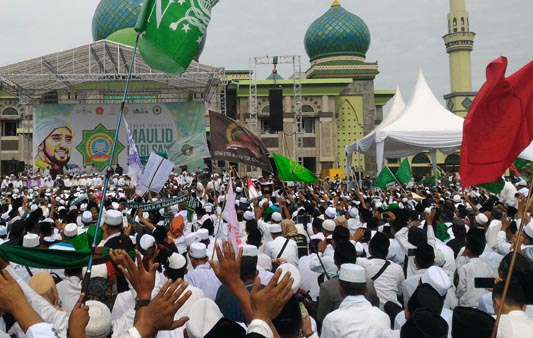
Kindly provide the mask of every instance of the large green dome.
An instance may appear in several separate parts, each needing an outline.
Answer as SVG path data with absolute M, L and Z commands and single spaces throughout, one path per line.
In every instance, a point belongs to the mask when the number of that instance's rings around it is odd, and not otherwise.
M 108 37 L 112 34 L 122 29 L 134 27 L 136 23 L 141 7 L 143 0 L 102 0 L 98 5 L 93 16 L 92 27 L 93 40 L 96 41 L 109 38 Z
M 308 29 L 305 36 L 305 48 L 311 62 L 326 57 L 343 56 L 353 56 L 365 58 L 367 52 L 370 44 L 370 33 L 368 27 L 362 19 L 344 9 L 337 0 L 335 0 L 329 10 L 323 15 L 312 23 Z

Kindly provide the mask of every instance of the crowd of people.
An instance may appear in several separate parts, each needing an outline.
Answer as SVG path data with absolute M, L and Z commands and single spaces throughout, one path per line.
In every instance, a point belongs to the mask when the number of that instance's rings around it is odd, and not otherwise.
M 437 184 L 414 184 L 378 189 L 368 177 L 362 182 L 325 178 L 316 184 L 282 183 L 271 177 L 250 177 L 259 196 L 251 194 L 246 180 L 225 173 L 191 172 L 172 173 L 162 191 L 141 197 L 135 195 L 135 183 L 121 172 L 109 174 L 107 193 L 103 195 L 104 178 L 99 174 L 74 173 L 53 178 L 45 175 L 8 176 L 1 182 L 2 210 L 0 230 L 0 337 L 273 337 L 351 337 L 491 337 L 498 311 L 502 313 L 496 337 L 526 337 L 533 328 L 533 224 L 527 207 L 528 182 L 509 178 L 498 195 L 481 188 L 462 189 L 456 176 L 447 175 Z M 69 251 L 89 252 L 93 242 L 107 250 L 110 260 L 97 259 L 91 269 L 69 265 L 66 269 L 48 268 L 42 260 L 25 257 L 24 264 L 6 253 L 9 246 L 58 250 L 67 258 Z M 505 278 L 512 273 L 510 288 L 503 298 Z M 239 224 L 230 224 L 235 212 Z M 235 194 L 226 195 L 230 184 Z M 515 248 L 517 260 L 511 264 Z

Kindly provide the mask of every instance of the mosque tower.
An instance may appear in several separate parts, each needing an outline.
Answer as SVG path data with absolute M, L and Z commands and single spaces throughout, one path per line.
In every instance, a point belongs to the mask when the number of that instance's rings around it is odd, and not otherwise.
M 447 53 L 449 54 L 450 78 L 451 92 L 444 96 L 448 109 L 461 117 L 465 117 L 471 105 L 476 94 L 472 89 L 471 53 L 473 49 L 475 33 L 470 31 L 469 22 L 469 16 L 465 6 L 465 0 L 450 0 L 450 12 L 448 15 L 448 34 L 443 37 L 445 44 Z

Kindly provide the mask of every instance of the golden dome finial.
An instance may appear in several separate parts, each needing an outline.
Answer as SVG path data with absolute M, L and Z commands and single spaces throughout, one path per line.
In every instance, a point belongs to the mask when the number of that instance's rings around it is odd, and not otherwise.
M 340 2 L 338 0 L 334 0 L 331 6 L 332 7 L 336 7 L 341 6 Z

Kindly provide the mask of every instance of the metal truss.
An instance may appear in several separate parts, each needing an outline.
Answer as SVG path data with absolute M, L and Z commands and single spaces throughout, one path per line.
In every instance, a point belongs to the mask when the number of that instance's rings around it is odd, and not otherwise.
M 303 128 L 302 105 L 303 100 L 302 87 L 301 56 L 266 56 L 262 57 L 256 57 L 250 58 L 250 82 L 249 89 L 250 115 L 249 126 L 252 132 L 259 134 L 258 129 L 258 107 L 256 70 L 258 64 L 274 64 L 274 58 L 278 64 L 292 64 L 293 68 L 293 97 L 292 112 L 294 113 L 295 133 L 296 138 L 295 147 L 295 157 L 297 162 L 303 165 L 303 138 L 304 132 Z

